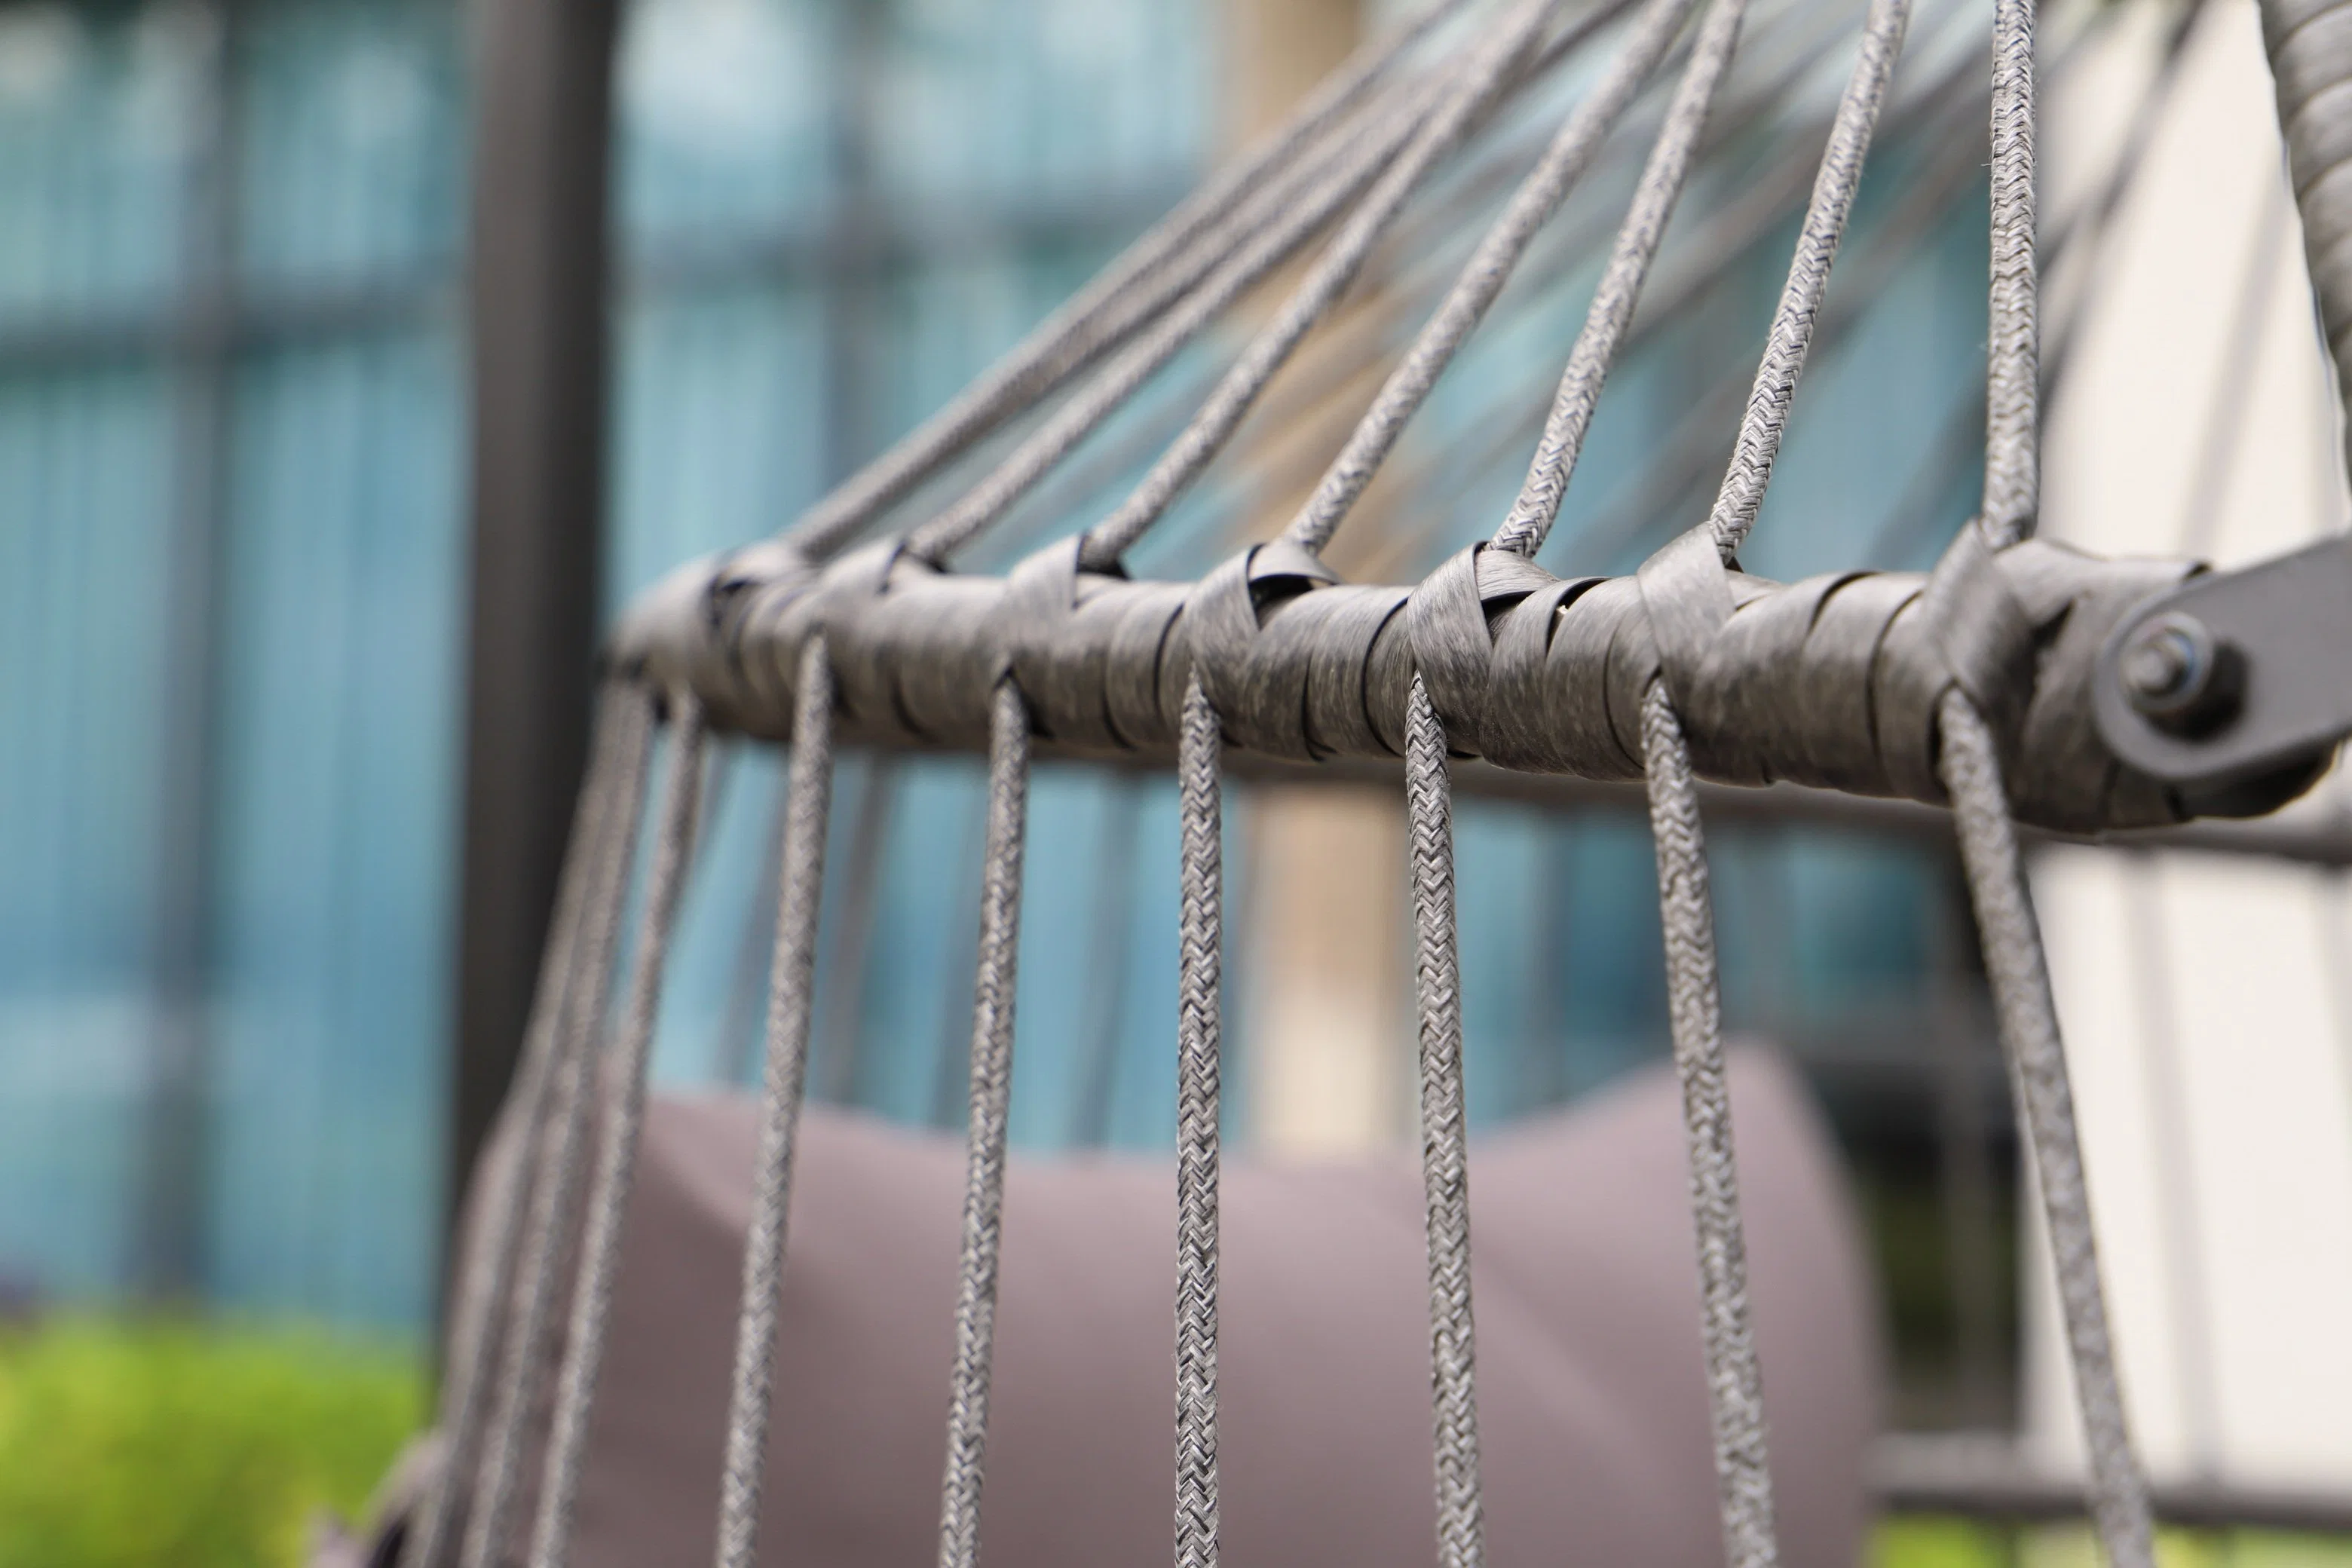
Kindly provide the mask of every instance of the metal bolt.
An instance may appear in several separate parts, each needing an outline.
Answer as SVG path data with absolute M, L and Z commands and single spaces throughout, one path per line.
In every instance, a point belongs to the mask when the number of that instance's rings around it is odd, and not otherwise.
M 2118 676 L 2134 708 L 2158 726 L 2183 734 L 2201 733 L 2228 720 L 2237 710 L 2242 686 L 2239 659 L 2232 649 L 2221 647 L 2201 620 L 2176 610 L 2157 616 L 2136 631 L 2118 663 Z

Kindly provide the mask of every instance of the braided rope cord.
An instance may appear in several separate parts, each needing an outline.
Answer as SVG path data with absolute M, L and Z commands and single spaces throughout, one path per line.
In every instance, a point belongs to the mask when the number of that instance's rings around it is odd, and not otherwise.
M 772 1398 L 781 1279 L 785 1255 L 793 1171 L 809 1053 L 815 946 L 833 780 L 833 679 L 824 637 L 814 637 L 803 650 L 799 676 L 778 875 L 778 915 L 771 972 L 765 1070 L 752 1216 L 746 1240 L 718 1531 L 717 1568 L 749 1568 L 754 1560 Z
M 1363 492 L 1439 378 L 1508 281 L 1531 241 L 1596 160 L 1607 137 L 1660 63 L 1697 0 L 1653 0 L 1601 80 L 1573 109 L 1544 154 L 1485 236 L 1437 311 L 1429 318 L 1288 529 L 1285 537 L 1311 551 L 1319 551 Z
M 1285 195 L 1296 195 L 1301 170 L 1311 172 L 1393 85 L 1402 58 L 1465 0 L 1433 0 L 1391 33 L 1367 43 L 1303 101 L 1288 119 L 1147 230 L 1097 276 L 935 414 L 811 507 L 787 532 L 793 543 L 814 557 L 827 554 L 975 442 L 1055 390 L 1199 281 L 1208 268 L 1281 211 Z
M 1651 683 L 1641 711 L 1648 796 L 1658 868 L 1674 1057 L 1683 1095 L 1702 1297 L 1702 1331 L 1727 1559 L 1729 1568 L 1771 1568 L 1779 1560 L 1759 1366 L 1747 1289 L 1746 1261 L 1721 1026 L 1720 994 L 1709 879 L 1697 795 L 1687 743 L 1663 682 Z
M 1418 673 L 1411 687 L 1406 776 L 1410 827 L 1418 1010 L 1419 1100 L 1431 1313 L 1431 1341 L 1438 1545 L 1442 1568 L 1478 1568 L 1485 1559 L 1484 1521 L 1476 1403 L 1462 1025 L 1456 939 L 1454 868 L 1444 730 Z
M 1223 259 L 1155 297 L 1166 308 L 999 463 L 938 515 L 907 533 L 908 549 L 919 559 L 940 562 L 992 528 L 1206 327 L 1346 210 L 1349 217 L 1272 321 L 1255 335 L 1114 515 L 1087 533 L 1083 558 L 1088 568 L 1104 569 L 1139 540 L 1223 448 L 1306 333 L 1342 298 L 1377 241 L 1388 233 L 1420 179 L 1510 91 L 1566 57 L 1630 5 L 1633 0 L 1601 0 L 1547 40 L 1541 34 L 1561 0 L 1523 0 L 1531 26 L 1505 26 L 1486 46 L 1384 87 L 1348 120 L 1327 130 L 1317 154 L 1250 199 L 1242 213 L 1203 236 L 1185 256 Z
M 2078 1405 L 2091 1464 L 2092 1511 L 2111 1568 L 2147 1568 L 2154 1563 L 2152 1524 L 2146 1479 L 2132 1446 L 2114 1359 L 2068 1074 L 2042 945 L 2028 890 L 1991 732 L 1966 696 L 1955 690 L 1942 703 L 1942 776 L 1950 794 L 1961 851 L 2013 1089 L 2028 1135 L 2050 1237 Z
M 1532 556 L 1556 520 L 1608 372 L 1617 357 L 1666 226 L 1684 186 L 1718 87 L 1738 43 L 1746 0 L 1715 0 L 1676 89 L 1573 348 L 1522 488 L 1493 542 L 1496 548 Z
M 2146 1478 L 2132 1443 L 2116 1370 L 2062 1037 L 1993 736 L 1967 691 L 1955 687 L 1939 703 L 1940 773 L 1949 795 L 2011 1084 L 2039 1181 L 2090 1468 L 2091 1508 L 2110 1568 L 2147 1568 L 2153 1562 L 2153 1527 Z M 2036 167 L 2036 9 L 2032 0 L 1996 0 L 1990 126 L 1992 161 L 1984 504 L 1978 528 L 1987 544 L 1999 549 L 2031 533 L 2038 507 L 2040 379 Z
M 478 1466 L 494 1397 L 493 1373 L 504 1366 L 502 1347 L 509 1342 L 524 1228 L 540 1186 L 538 1164 L 565 1097 L 558 1088 L 576 1043 L 566 1025 L 575 997 L 591 981 L 593 913 L 613 862 L 626 858 L 625 835 L 635 816 L 646 753 L 645 708 L 626 687 L 613 682 L 599 694 L 590 752 L 529 1021 L 514 1097 L 523 1127 L 508 1176 L 499 1188 L 484 1194 L 488 1211 L 476 1258 L 467 1262 L 481 1281 L 452 1305 L 457 1318 L 448 1340 L 455 1357 L 446 1421 L 449 1442 L 442 1470 L 402 1549 L 404 1568 L 439 1568 L 449 1553 Z
M 614 691 L 621 734 L 614 799 L 585 904 L 582 984 L 567 990 L 557 1023 L 557 1050 L 550 1079 L 551 1098 L 541 1147 L 521 1155 L 535 1165 L 509 1331 L 499 1350 L 499 1380 L 484 1436 L 472 1509 L 466 1518 L 461 1561 L 471 1568 L 503 1563 L 522 1465 L 522 1446 L 551 1355 L 550 1337 L 565 1244 L 576 1209 L 593 1100 L 591 1083 L 610 1006 L 614 963 L 619 945 L 638 816 L 642 807 L 655 727 L 654 700 L 643 689 L 624 686 Z M 427 1526 L 415 1560 L 426 1568 L 441 1568 L 457 1519 Z M 450 1476 L 461 1474 L 463 1420 L 453 1437 Z
M 1641 712 L 1644 770 L 1657 859 L 1674 1053 L 1684 1101 L 1702 1304 L 1702 1336 L 1727 1560 L 1731 1568 L 1773 1568 L 1779 1560 L 1762 1390 L 1747 1289 L 1744 1240 L 1724 1057 L 1711 896 L 1692 758 L 1664 680 L 1654 680 L 1645 691 Z M 1909 0 L 1873 0 L 1825 148 L 1727 469 L 1706 526 L 1727 562 L 1756 520 L 1909 18 Z M 1675 164 L 1663 135 L 1643 185 L 1655 174 L 1664 203 L 1637 199 L 1571 360 L 1521 499 L 1494 540 L 1494 546 L 1532 554 L 1555 520 L 1601 384 L 1633 305 L 1658 235 L 1639 223 L 1652 215 L 1660 230 L 1685 168 Z M 1718 10 L 1708 18 L 1727 57 L 1738 18 Z M 1704 44 L 1686 73 L 1686 85 L 1706 57 Z
M 1176 1495 L 1174 1554 L 1177 1568 L 1215 1568 L 1219 1552 L 1217 1379 L 1221 1079 L 1222 860 L 1221 735 L 1217 720 L 1196 674 L 1186 691 L 1178 764 L 1181 816 L 1179 1054 L 1177 1167 L 1178 1227 L 1176 1318 Z
M 646 1079 L 669 942 L 688 867 L 698 811 L 706 735 L 701 706 L 688 694 L 669 696 L 672 750 L 621 1028 L 613 1052 L 602 1060 L 594 1097 L 605 1109 L 554 1410 L 544 1463 L 530 1560 L 533 1568 L 565 1568 L 574 1527 L 586 1437 L 600 1374 L 627 1203 L 630 1196 L 647 1096 Z
M 1779 449 L 1824 295 L 1910 16 L 1910 0 L 1872 0 L 1854 65 L 1841 99 L 1782 292 L 1755 377 L 1732 458 L 1706 524 L 1727 562 L 1756 521 Z
M 1374 247 L 1425 174 L 1510 89 L 1560 0 L 1522 0 L 1487 40 L 1468 54 L 1457 81 L 1410 144 L 1368 194 L 1272 320 L 1257 333 L 1187 427 L 1112 515 L 1087 531 L 1081 546 L 1081 562 L 1101 568 L 1114 563 L 1152 526 L 1221 451 L 1269 383 L 1314 326 L 1324 318 L 1354 281 Z
M 1152 376 L 1208 325 L 1304 246 L 1321 227 L 1365 190 L 1410 142 L 1448 82 L 1443 77 L 1405 83 L 1393 108 L 1372 118 L 1361 135 L 1344 140 L 1296 199 L 1282 205 L 1277 220 L 1249 238 L 1108 362 L 990 471 L 942 512 L 908 533 L 908 548 L 922 559 L 941 560 L 992 526 L 1048 472 L 1132 397 Z
M 1990 121 L 1990 265 L 1983 526 L 1988 542 L 1998 547 L 2031 533 L 2039 501 L 2039 268 L 2037 252 L 2035 0 L 1995 0 Z
M 992 1374 L 1005 1159 L 1030 748 L 1028 710 L 1016 684 L 1008 677 L 996 687 L 992 717 L 986 839 L 971 1053 L 967 1169 L 946 1453 L 941 1489 L 940 1568 L 972 1568 L 976 1557 Z

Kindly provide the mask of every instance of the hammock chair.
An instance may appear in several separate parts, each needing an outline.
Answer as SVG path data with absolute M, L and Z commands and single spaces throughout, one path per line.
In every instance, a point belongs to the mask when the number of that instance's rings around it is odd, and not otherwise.
M 1996 0 L 1990 48 L 1913 25 L 1915 0 L 1869 0 L 1857 43 L 1812 7 L 1752 0 L 1441 0 L 1360 52 L 1285 125 L 1215 174 L 938 414 L 772 540 L 688 566 L 633 606 L 610 647 L 593 758 L 509 1111 L 502 1163 L 475 1192 L 474 1256 L 456 1309 L 438 1467 L 392 1551 L 414 1568 L 564 1568 L 581 1501 L 625 1221 L 647 1133 L 646 1082 L 666 958 L 697 823 L 706 744 L 722 732 L 788 745 L 762 1084 L 720 1474 L 713 1479 L 718 1568 L 750 1568 L 757 1555 L 835 753 L 844 745 L 962 751 L 986 758 L 986 815 L 945 1465 L 938 1535 L 941 1568 L 979 1557 L 1006 1173 L 1013 1014 L 1028 781 L 1034 753 L 1173 770 L 1181 792 L 1173 1551 L 1181 1568 L 1219 1559 L 1220 986 L 1224 958 L 1221 788 L 1232 771 L 1402 769 L 1410 834 L 1437 1551 L 1446 1568 L 1485 1560 L 1451 797 L 1495 780 L 1616 782 L 1646 796 L 1664 930 L 1722 1550 L 1732 1568 L 1780 1561 L 1740 1183 L 1736 1162 L 1702 803 L 1790 785 L 1949 812 L 2041 1204 L 2088 1453 L 2088 1508 L 2116 1568 L 2153 1564 L 2150 1494 L 2126 1420 L 2065 1060 L 2020 851 L 2020 830 L 2085 837 L 2266 813 L 2310 788 L 2352 725 L 2342 693 L 2352 555 L 2333 542 L 2244 572 L 2094 557 L 2035 539 L 2041 405 L 2063 348 L 2041 331 L 2043 262 L 2095 235 L 2042 232 L 2037 254 L 2037 5 Z M 1900 127 L 1931 154 L 1910 168 L 1914 216 L 1899 196 L 1884 232 L 1941 212 L 1983 158 L 1964 122 L 1990 79 L 1990 335 L 1983 381 L 1981 506 L 1931 572 L 1843 572 L 1787 584 L 1748 575 L 1737 554 L 1757 522 L 1808 353 L 1848 328 L 1827 291 L 1874 135 Z M 1412 585 L 1346 582 L 1325 555 L 1515 271 L 1570 272 L 1573 247 L 1606 256 L 1540 426 L 1497 415 L 1496 461 L 1533 439 L 1534 457 L 1493 533 Z M 1556 577 L 1535 561 L 1559 516 L 1605 382 L 1630 344 L 1737 256 L 1798 214 L 1793 253 L 1753 376 L 1700 398 L 1628 508 L 1638 522 L 1696 495 L 1731 429 L 1730 459 L 1704 517 L 1622 577 Z M 1250 545 L 1191 582 L 1130 580 L 1130 554 L 1230 444 L 1318 324 L 1344 336 L 1339 305 L 1387 246 L 1409 258 L 1438 251 L 1480 195 L 1506 192 L 1465 260 L 1394 266 L 1384 297 L 1408 302 L 1419 325 L 1279 537 Z M 2352 4 L 2261 0 L 2311 282 L 2341 385 L 2352 387 Z M 1172 423 L 1129 420 L 1156 456 L 1108 516 L 1033 548 L 1000 576 L 952 568 L 1028 514 L 1065 515 L 1048 479 L 1236 306 L 1270 282 L 1283 296 Z M 1827 58 L 1843 82 L 1823 97 L 1820 153 L 1739 164 L 1679 270 L 1658 264 L 1670 216 L 1710 158 L 1774 142 Z M 618 966 L 642 820 L 652 823 L 633 951 Z M 2094 25 L 2054 6 L 2041 69 L 2061 68 L 2067 28 Z M 1583 194 L 1622 170 L 1622 210 Z M 1927 58 L 1894 89 L 1908 32 Z M 1557 110 L 1537 146 L 1504 133 Z

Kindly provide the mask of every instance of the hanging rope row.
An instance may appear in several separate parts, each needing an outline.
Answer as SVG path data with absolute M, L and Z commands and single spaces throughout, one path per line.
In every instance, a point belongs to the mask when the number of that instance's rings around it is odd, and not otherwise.
M 840 740 L 983 749 L 990 760 L 966 1111 L 967 1173 L 939 1531 L 940 1568 L 978 1561 L 1013 1043 L 1013 1008 L 1032 746 L 1172 755 L 1180 791 L 1173 1553 L 1179 1568 L 1213 1568 L 1217 1557 L 1222 764 L 1227 745 L 1311 761 L 1343 753 L 1402 759 L 1411 840 L 1438 1550 L 1446 1568 L 1484 1563 L 1449 753 L 1510 766 L 1645 781 L 1656 849 L 1673 1045 L 1684 1100 L 1701 1302 L 1701 1342 L 1729 1568 L 1777 1562 L 1760 1372 L 1748 1300 L 1698 779 L 1779 780 L 1952 805 L 2021 1120 L 2042 1187 L 2091 1458 L 2095 1514 L 2114 1568 L 2149 1568 L 2147 1491 L 2117 1391 L 2062 1048 L 2011 819 L 2079 831 L 2178 820 L 2191 806 L 2106 757 L 2089 721 L 2091 663 L 2107 630 L 2184 564 L 2095 562 L 2030 539 L 2039 483 L 2032 0 L 1998 0 L 1991 56 L 1991 329 L 1986 377 L 1984 508 L 1932 574 L 1843 574 L 1785 586 L 1738 572 L 1733 557 L 1756 524 L 1909 23 L 1910 0 L 1870 0 L 1739 424 L 1705 521 L 1657 552 L 1634 577 L 1559 579 L 1533 563 L 1559 513 L 1610 372 L 1635 332 L 1661 241 L 1706 144 L 1746 21 L 1746 0 L 1445 1 L 1365 51 L 1271 138 L 1211 182 L 920 429 L 814 508 L 782 540 L 682 573 L 635 609 L 613 650 L 625 678 L 606 699 L 517 1094 L 521 1152 L 488 1219 L 488 1280 L 464 1306 L 446 1471 L 404 1561 L 442 1568 L 504 1563 L 551 1358 L 560 1357 L 529 1561 L 564 1568 L 644 1104 L 667 941 L 691 853 L 706 723 L 789 741 L 752 1215 L 742 1274 L 715 1563 L 755 1562 L 835 748 Z M 1132 583 L 1119 574 L 1126 557 L 1229 444 L 1447 160 L 1515 95 L 1605 34 L 1615 52 L 1565 112 L 1276 542 L 1244 550 L 1195 584 Z M 1549 223 L 1637 114 L 1644 91 L 1677 47 L 1684 52 L 1516 499 L 1489 542 L 1454 556 L 1413 588 L 1343 584 L 1319 557 Z M 996 579 L 953 574 L 942 563 L 996 527 L 1081 445 L 1234 304 L 1319 240 L 1321 247 L 1140 479 L 1103 520 Z M 620 1027 L 604 1043 L 607 1006 L 659 692 L 672 738 L 659 825 Z M 990 439 L 1004 447 L 922 521 L 877 543 L 852 542 Z M 1710 255 L 1744 253 L 1780 209 L 1769 190 L 1717 220 L 1748 237 Z M 1815 56 L 1800 49 L 1778 85 L 1733 114 L 1758 114 Z M 578 1187 L 593 1111 L 603 1110 L 584 1214 Z M 569 1329 L 551 1332 L 569 1260 Z

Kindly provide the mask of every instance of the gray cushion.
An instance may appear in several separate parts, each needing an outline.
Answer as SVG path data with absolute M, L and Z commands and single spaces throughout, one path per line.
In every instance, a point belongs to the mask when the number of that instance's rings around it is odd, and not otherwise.
M 1696 1568 L 1720 1563 L 1678 1099 L 1671 1075 L 1652 1069 L 1562 1112 L 1480 1142 L 1472 1166 L 1480 1405 L 1492 1561 Z M 1223 1208 L 1223 1543 L 1234 1565 L 1424 1568 L 1434 1559 L 1425 1279 L 1418 1170 L 1402 1158 L 1340 1167 L 1227 1162 Z M 962 1179 L 961 1142 L 816 1110 L 807 1117 L 791 1234 L 761 1563 L 781 1568 L 907 1568 L 933 1560 Z M 985 1559 L 1022 1568 L 1102 1568 L 1167 1561 L 1171 1535 L 1172 1172 L 1165 1157 L 1016 1158 L 1008 1175 L 994 1400 L 982 1533 Z M 677 1568 L 709 1561 L 755 1110 L 739 1096 L 659 1097 L 651 1112 L 585 1473 L 576 1568 Z M 1799 1082 L 1778 1057 L 1743 1049 L 1731 1071 L 1749 1252 L 1786 1562 L 1800 1568 L 1856 1562 L 1864 1516 L 1863 1456 L 1877 1416 L 1874 1310 L 1834 1160 Z

